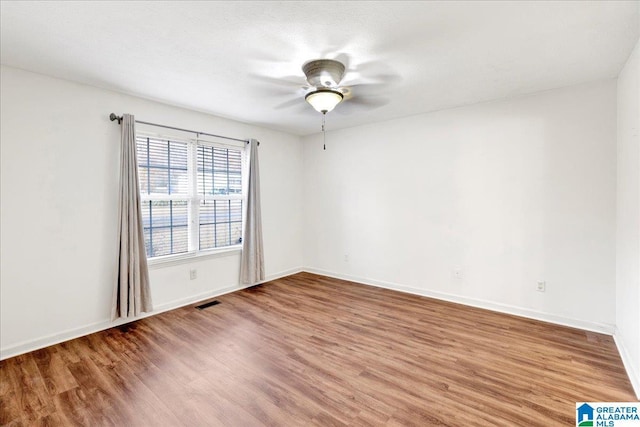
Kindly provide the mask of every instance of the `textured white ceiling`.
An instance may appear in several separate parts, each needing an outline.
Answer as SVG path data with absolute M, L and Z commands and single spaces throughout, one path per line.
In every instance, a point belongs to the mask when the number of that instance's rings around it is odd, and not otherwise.
M 307 59 L 337 58 L 347 63 L 345 83 L 353 84 L 353 98 L 337 106 L 327 117 L 327 129 L 335 129 L 606 78 L 616 78 L 638 38 L 639 1 L 509 2 L 505 1 L 445 2 L 265 2 L 186 2 L 72 2 L 68 1 L 20 2 L 1 1 L 1 60 L 3 64 L 135 95 L 298 134 L 319 132 L 321 116 L 303 101 L 305 80 L 300 67 Z

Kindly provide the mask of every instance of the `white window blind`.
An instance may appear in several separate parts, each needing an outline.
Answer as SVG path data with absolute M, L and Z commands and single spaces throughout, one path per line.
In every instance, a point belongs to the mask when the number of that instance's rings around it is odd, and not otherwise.
M 199 217 L 199 246 L 201 250 L 240 244 L 242 232 L 242 152 L 213 146 L 197 145 L 197 191 L 200 198 Z
M 168 138 L 137 135 L 137 150 L 145 245 L 148 258 L 153 258 L 190 253 L 228 247 L 241 244 L 243 195 L 242 190 L 242 149 L 194 141 L 179 141 Z

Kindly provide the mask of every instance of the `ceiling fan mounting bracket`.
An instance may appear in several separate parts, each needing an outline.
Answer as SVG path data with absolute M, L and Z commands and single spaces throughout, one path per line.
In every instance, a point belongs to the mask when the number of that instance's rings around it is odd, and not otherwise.
M 309 84 L 317 88 L 326 87 L 328 88 L 337 87 L 344 75 L 345 71 L 345 66 L 340 61 L 329 59 L 317 59 L 306 62 L 302 67 L 304 73 Z

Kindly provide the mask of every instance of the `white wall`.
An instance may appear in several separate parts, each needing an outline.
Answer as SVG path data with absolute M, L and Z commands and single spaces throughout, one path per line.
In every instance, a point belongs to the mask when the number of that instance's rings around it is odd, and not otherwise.
M 327 133 L 327 150 L 323 152 L 320 134 L 303 138 L 304 150 L 305 265 L 311 271 L 601 331 L 613 332 L 615 316 L 616 82 L 609 80 L 522 97 L 420 115 Z M 546 293 L 536 292 L 536 281 L 546 281 Z M 453 277 L 456 267 L 462 270 L 462 279 Z
M 104 90 L 56 79 L 3 66 L 1 70 L 1 213 L 0 354 L 5 357 L 109 326 L 110 303 L 116 263 L 117 185 L 119 154 L 119 126 L 108 119 L 109 113 L 132 113 L 142 120 L 241 138 L 257 138 L 260 142 L 261 179 L 266 273 L 270 278 L 300 270 L 302 263 L 301 229 L 302 173 L 302 149 L 299 137 Z M 239 256 L 237 252 L 225 256 L 152 269 L 150 273 L 153 300 L 157 311 L 238 288 Z M 198 268 L 198 278 L 190 282 L 188 273 L 191 268 Z
M 640 398 L 640 171 L 640 153 L 638 136 L 640 129 L 640 41 L 634 49 L 618 79 L 617 88 L 617 250 L 616 324 L 617 328 L 615 337 L 626 367 L 634 385 L 636 393 Z

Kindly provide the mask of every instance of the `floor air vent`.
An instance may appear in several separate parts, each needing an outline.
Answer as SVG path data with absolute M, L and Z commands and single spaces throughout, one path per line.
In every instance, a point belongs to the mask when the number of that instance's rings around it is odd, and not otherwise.
M 215 300 L 197 306 L 194 308 L 201 310 L 202 310 L 209 307 L 220 304 L 220 302 L 216 300 Z

